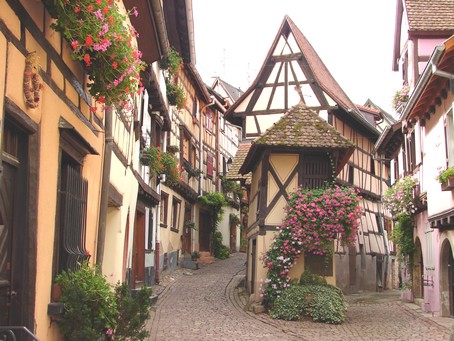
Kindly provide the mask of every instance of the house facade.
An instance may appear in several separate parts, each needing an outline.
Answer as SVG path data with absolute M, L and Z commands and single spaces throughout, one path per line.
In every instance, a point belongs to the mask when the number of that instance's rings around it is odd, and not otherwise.
M 259 174 L 266 175 L 264 171 L 257 168 L 259 163 L 252 168 L 240 168 L 250 155 L 251 143 L 279 125 L 278 121 L 298 103 L 313 111 L 327 122 L 344 137 L 356 146 L 355 151 L 348 158 L 344 167 L 338 170 L 336 182 L 360 189 L 362 197 L 361 205 L 363 213 L 355 247 L 350 249 L 336 246 L 334 260 L 334 276 L 336 285 L 346 292 L 354 292 L 362 289 L 374 290 L 385 287 L 390 280 L 391 256 L 388 243 L 388 237 L 384 227 L 385 221 L 380 202 L 381 189 L 385 186 L 383 179 L 387 170 L 383 163 L 373 158 L 372 152 L 374 144 L 379 136 L 372 113 L 372 121 L 355 106 L 330 74 L 308 41 L 290 18 L 286 15 L 262 67 L 253 84 L 226 112 L 226 119 L 242 127 L 243 139 L 233 163 L 231 172 L 237 173 L 240 169 L 241 176 L 229 172 L 229 177 L 243 179 L 246 183 L 251 175 L 249 194 L 258 193 L 256 186 L 265 186 L 263 177 L 256 178 Z M 268 224 L 263 210 L 258 208 L 266 206 L 272 198 L 249 197 L 248 231 L 248 254 L 253 256 L 248 256 L 248 290 L 260 301 L 259 283 L 265 279 L 266 273 L 258 255 L 263 254 L 271 242 L 279 219 Z M 282 213 L 286 203 L 285 198 L 291 191 L 290 181 L 296 181 L 295 186 L 305 179 L 301 177 L 274 186 L 282 194 L 275 209 Z M 282 163 L 280 167 L 291 166 L 294 162 Z M 283 174 L 291 173 L 289 168 Z
M 407 104 L 402 113 L 402 117 L 397 130 L 382 144 L 380 151 L 389 153 L 392 166 L 391 179 L 393 183 L 407 175 L 417 180 L 414 196 L 415 202 L 424 204 L 417 208 L 413 216 L 415 249 L 412 260 L 413 265 L 403 270 L 410 288 L 404 296 L 413 300 L 420 305 L 422 309 L 438 316 L 453 316 L 453 293 L 451 284 L 452 242 L 453 206 L 452 189 L 449 185 L 449 181 L 445 184 L 441 184 L 437 177 L 444 170 L 452 166 L 453 98 L 452 86 L 453 76 L 452 58 L 454 38 L 452 36 L 441 45 L 435 48 L 411 95 Z
M 390 185 L 405 177 L 410 177 L 418 181 L 414 190 L 415 210 L 412 216 L 415 250 L 410 263 L 401 268 L 404 286 L 409 288 L 403 295 L 419 304 L 423 310 L 438 316 L 453 316 L 453 295 L 450 282 L 450 265 L 452 261 L 450 219 L 453 203 L 450 191 L 437 181 L 437 177 L 443 170 L 452 166 L 451 157 L 452 113 L 452 81 L 453 77 L 452 60 L 453 22 L 449 19 L 454 12 L 454 6 L 451 2 L 435 1 L 424 5 L 416 1 L 397 1 L 396 31 L 393 68 L 402 72 L 403 84 L 409 86 L 409 94 L 404 104 L 397 108 L 400 119 L 384 132 L 376 147 L 383 157 L 390 161 Z M 435 9 L 444 15 L 435 15 L 431 9 Z
M 0 8 L 0 69 L 1 79 L 0 84 L 1 132 L 2 150 L 0 254 L 0 325 L 24 326 L 44 340 L 56 340 L 59 336 L 57 327 L 48 314 L 48 304 L 52 301 L 51 290 L 55 276 L 63 270 L 72 269 L 77 262 L 96 258 L 100 208 L 104 145 L 104 111 L 91 109 L 93 103 L 86 86 L 86 75 L 82 64 L 70 58 L 70 48 L 57 32 L 49 28 L 53 20 L 41 1 L 13 1 L 1 1 Z

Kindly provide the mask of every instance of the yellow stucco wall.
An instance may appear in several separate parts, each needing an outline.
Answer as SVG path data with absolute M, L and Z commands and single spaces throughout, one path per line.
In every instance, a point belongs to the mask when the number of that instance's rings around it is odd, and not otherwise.
M 260 302 L 263 298 L 261 297 L 262 291 L 261 289 L 267 277 L 267 270 L 262 260 L 263 256 L 270 247 L 281 223 L 285 217 L 286 213 L 284 209 L 287 205 L 286 197 L 281 195 L 278 201 L 270 210 L 266 216 L 260 211 L 265 222 L 265 226 L 276 226 L 276 230 L 267 230 L 264 235 L 259 233 L 260 229 L 258 226 L 251 228 L 256 221 L 256 203 L 259 180 L 262 173 L 262 167 L 269 162 L 269 166 L 274 169 L 281 184 L 285 183 L 299 162 L 299 154 L 270 154 L 268 160 L 262 160 L 258 166 L 252 173 L 251 196 L 252 200 L 249 209 L 249 225 L 250 229 L 248 232 L 249 248 L 248 259 L 249 264 L 255 261 L 255 274 L 252 273 L 252 267 L 248 265 L 248 279 L 255 278 L 253 298 L 256 302 Z M 260 192 L 262 196 L 261 200 L 266 200 L 267 207 L 271 203 L 276 195 L 279 191 L 279 187 L 276 180 L 272 176 L 269 171 L 266 179 L 261 179 L 262 181 L 266 181 L 267 189 L 266 199 Z M 304 270 L 304 257 L 299 257 L 289 272 L 289 276 L 295 279 L 299 279 Z M 298 174 L 295 174 L 290 181 L 286 189 L 288 194 L 295 192 L 298 186 Z M 329 284 L 335 285 L 336 281 L 335 275 L 334 262 L 333 260 L 333 276 L 325 277 Z M 251 255 L 252 243 L 255 238 L 256 242 L 256 251 L 255 260 L 253 260 Z
M 45 83 L 41 93 L 41 98 L 38 108 L 32 109 L 26 106 L 23 91 L 23 76 L 26 55 L 0 33 L 0 94 L 5 95 L 32 121 L 38 125 L 39 143 L 38 188 L 37 199 L 38 203 L 36 215 L 37 219 L 36 234 L 37 250 L 36 261 L 35 314 L 35 332 L 39 339 L 51 341 L 59 339 L 58 330 L 55 323 L 51 323 L 47 313 L 47 306 L 50 301 L 50 294 L 52 282 L 52 271 L 57 198 L 57 187 L 59 168 L 60 132 L 58 126 L 60 117 L 66 119 L 83 138 L 96 150 L 99 155 L 88 155 L 84 160 L 82 167 L 82 174 L 88 181 L 87 231 L 86 236 L 86 248 L 92 254 L 94 259 L 97 243 L 97 232 L 99 217 L 100 186 L 104 143 L 104 135 L 93 131 L 68 107 L 63 99 L 54 92 L 49 84 Z M 25 35 L 21 37 L 20 20 L 5 1 L 0 1 L 0 18 L 17 41 L 25 41 L 24 48 L 28 51 L 35 51 L 39 58 L 39 63 L 43 72 L 51 71 L 56 86 L 65 92 L 65 96 L 79 107 L 80 98 L 72 86 L 64 85 L 63 73 L 51 61 L 51 70 L 47 70 L 47 53 L 30 32 L 25 29 Z M 44 13 L 42 2 L 20 0 L 40 30 L 48 24 L 43 21 Z M 65 43 L 62 48 L 60 35 L 54 32 L 46 26 L 46 34 L 37 32 L 47 39 L 57 51 L 64 50 L 66 56 L 70 56 Z M 64 60 L 83 84 L 83 74 L 81 64 L 71 61 L 69 57 Z M 90 119 L 89 107 L 84 105 L 82 115 Z M 95 130 L 103 130 L 92 121 Z M 0 104 L 3 108 L 4 97 L 0 96 Z M 49 22 L 49 16 L 45 16 Z

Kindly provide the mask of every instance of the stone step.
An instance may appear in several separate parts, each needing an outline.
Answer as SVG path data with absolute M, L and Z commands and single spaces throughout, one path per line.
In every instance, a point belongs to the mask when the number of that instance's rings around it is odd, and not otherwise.
M 201 251 L 200 253 L 200 257 L 199 262 L 205 264 L 211 264 L 215 262 L 215 259 L 213 255 L 212 257 L 209 251 Z

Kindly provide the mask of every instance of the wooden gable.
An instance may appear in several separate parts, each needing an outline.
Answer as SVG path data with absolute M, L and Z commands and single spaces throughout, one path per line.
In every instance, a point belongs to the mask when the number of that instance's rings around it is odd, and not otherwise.
M 301 32 L 294 24 L 288 16 L 286 16 L 270 49 L 262 67 L 256 79 L 249 89 L 240 97 L 226 113 L 226 119 L 243 126 L 243 138 L 254 138 L 263 133 L 282 117 L 285 113 L 294 106 L 301 103 L 326 119 L 329 110 L 340 107 L 347 111 L 361 115 L 356 107 L 346 95 L 331 75 L 313 48 Z

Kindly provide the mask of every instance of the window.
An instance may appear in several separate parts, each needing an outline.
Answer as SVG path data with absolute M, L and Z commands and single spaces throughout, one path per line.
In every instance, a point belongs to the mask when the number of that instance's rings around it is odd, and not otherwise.
M 195 168 L 196 164 L 196 149 L 194 145 L 192 144 L 190 135 L 183 127 L 180 132 L 181 136 L 182 136 L 181 149 L 182 152 L 181 155 L 182 158 L 181 163 L 190 166 L 191 168 Z
M 454 124 L 453 109 L 452 106 L 446 116 L 445 129 L 446 148 L 446 152 L 447 166 L 449 167 L 454 166 Z
M 82 177 L 82 166 L 87 155 L 99 155 L 95 149 L 84 139 L 68 121 L 60 117 L 59 123 L 60 137 L 60 161 L 57 194 L 58 213 L 56 224 L 58 227 L 55 232 L 54 247 L 54 257 L 53 270 L 55 275 L 64 270 L 75 270 L 80 267 L 81 262 L 90 258 L 89 251 L 94 252 L 94 250 L 85 250 L 86 227 L 88 192 L 88 181 Z
M 407 147 L 406 154 L 406 167 L 409 172 L 413 171 L 415 169 L 416 165 L 416 156 L 415 137 L 415 133 L 414 131 L 409 135 L 407 137 L 407 142 L 406 149 Z
M 331 255 L 317 255 L 310 253 L 306 253 L 305 256 L 304 263 L 305 271 L 309 271 L 313 274 L 324 276 L 333 276 L 333 259 Z
M 213 113 L 209 110 L 208 109 L 205 116 L 206 118 L 206 130 L 210 132 L 212 132 L 213 128 Z
M 78 268 L 82 260 L 87 260 L 91 257 L 85 249 L 86 223 L 88 181 L 81 176 L 81 166 L 67 154 L 63 151 L 60 166 L 60 174 L 58 190 L 59 212 L 58 234 L 56 240 L 56 249 L 55 270 L 59 273 L 65 270 L 74 270 Z
M 349 164 L 348 173 L 348 181 L 350 184 L 354 184 L 354 166 L 350 165 Z
M 147 244 L 147 248 L 148 250 L 152 250 L 153 248 L 153 214 L 150 208 L 148 216 L 148 233 Z
M 179 229 L 179 215 L 181 200 L 175 197 L 173 197 L 172 204 L 172 224 L 171 228 L 172 230 L 177 232 Z
M 209 152 L 207 152 L 207 176 L 212 178 L 213 176 L 213 155 Z
M 168 194 L 164 192 L 161 192 L 160 211 L 160 226 L 165 228 L 166 226 L 167 228 L 168 202 Z
M 372 175 L 376 175 L 375 168 L 375 161 L 373 157 L 371 155 L 370 157 L 370 171 Z

